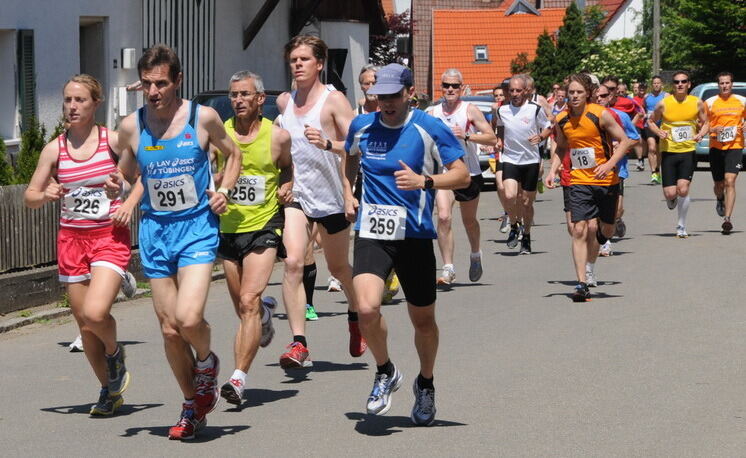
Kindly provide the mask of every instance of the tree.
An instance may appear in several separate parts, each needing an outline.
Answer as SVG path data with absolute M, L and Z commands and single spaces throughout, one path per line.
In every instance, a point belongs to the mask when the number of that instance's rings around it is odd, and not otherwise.
M 535 58 L 531 64 L 531 74 L 535 81 L 536 88 L 540 94 L 545 94 L 549 92 L 553 84 L 562 81 L 563 75 L 561 75 L 559 67 L 557 63 L 557 50 L 550 34 L 546 30 L 538 37 L 538 41 Z
M 652 59 L 650 53 L 635 39 L 620 39 L 601 45 L 598 53 L 591 54 L 580 62 L 580 67 L 585 68 L 600 78 L 609 75 L 615 75 L 625 82 L 640 81 L 647 81 L 651 75 Z
M 14 181 L 17 184 L 24 184 L 29 182 L 37 165 L 40 154 L 45 145 L 46 128 L 38 122 L 37 118 L 30 118 L 27 129 L 22 132 L 21 141 L 17 157 L 17 162 Z
M 410 10 L 407 10 L 400 14 L 393 14 L 386 17 L 389 32 L 385 35 L 371 35 L 369 47 L 369 58 L 371 63 L 382 66 L 392 63 L 398 63 L 402 57 L 407 57 L 398 53 L 396 45 L 397 36 L 410 34 L 413 23 L 410 16 Z
M 583 15 L 574 2 L 567 7 L 563 23 L 558 32 L 557 49 L 556 59 L 559 73 L 562 78 L 577 71 L 579 61 L 588 55 L 589 44 L 583 19 Z
M 596 38 L 601 30 L 603 21 L 607 13 L 600 5 L 592 5 L 586 7 L 583 13 L 583 19 L 586 35 L 591 39 Z
M 511 70 L 511 74 L 513 75 L 521 73 L 527 73 L 530 68 L 529 64 L 528 55 L 525 51 L 517 54 L 515 58 L 511 60 L 510 64 Z
M 13 183 L 13 169 L 7 160 L 6 151 L 6 146 L 4 140 L 0 137 L 0 186 L 9 185 Z

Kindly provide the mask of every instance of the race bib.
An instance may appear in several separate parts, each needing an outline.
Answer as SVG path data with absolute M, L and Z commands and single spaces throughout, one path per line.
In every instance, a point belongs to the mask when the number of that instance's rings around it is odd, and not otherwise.
M 671 137 L 673 141 L 677 143 L 689 141 L 693 140 L 693 131 L 691 126 L 675 126 L 671 128 Z
M 717 134 L 717 141 L 721 143 L 726 143 L 734 141 L 736 137 L 737 131 L 737 126 L 730 126 L 724 127 L 721 132 Z
M 372 239 L 385 240 L 404 240 L 406 232 L 406 221 L 407 211 L 405 207 L 392 205 L 368 204 L 363 202 L 360 231 L 360 237 Z
M 72 219 L 103 220 L 109 217 L 110 201 L 106 196 L 104 188 L 99 188 L 79 187 L 65 195 L 65 207 L 67 210 L 67 215 Z
M 155 211 L 178 211 L 187 209 L 196 206 L 198 202 L 193 176 L 185 174 L 177 176 L 162 179 L 152 178 L 148 178 L 148 186 L 151 205 Z
M 248 206 L 257 205 L 262 205 L 265 201 L 266 176 L 240 176 L 237 181 L 235 186 L 230 194 L 230 199 L 232 203 Z
M 574 148 L 570 150 L 572 167 L 574 169 L 584 169 L 593 168 L 597 166 L 595 154 L 595 149 L 592 147 L 586 147 L 584 148 Z

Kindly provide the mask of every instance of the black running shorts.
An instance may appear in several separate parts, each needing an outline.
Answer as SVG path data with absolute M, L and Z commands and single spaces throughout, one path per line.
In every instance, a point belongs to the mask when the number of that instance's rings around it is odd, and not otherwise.
M 607 186 L 587 185 L 570 185 L 570 203 L 571 221 L 574 223 L 585 220 L 590 220 L 597 217 L 601 222 L 608 224 L 614 224 L 619 190 L 617 185 Z
M 540 167 L 540 163 L 526 164 L 517 165 L 510 163 L 504 163 L 503 168 L 503 181 L 510 179 L 513 179 L 521 184 L 521 189 L 528 192 L 533 192 L 537 190 L 538 179 Z
M 483 179 L 482 175 L 472 175 L 470 183 L 466 188 L 454 190 L 455 201 L 464 202 L 473 200 L 479 197 L 483 183 Z
M 724 180 L 726 173 L 738 174 L 742 168 L 743 154 L 743 150 L 739 149 L 722 150 L 714 148 L 710 148 L 709 154 L 709 158 L 711 173 L 714 181 L 718 182 Z
M 344 213 L 340 213 L 316 218 L 305 215 L 310 222 L 316 222 L 323 226 L 329 235 L 337 233 L 349 227 L 350 223 L 346 218 Z M 287 208 L 294 208 L 303 211 L 301 205 L 297 202 L 293 202 L 284 206 Z
M 663 187 L 676 186 L 678 180 L 683 179 L 691 182 L 692 180 L 696 164 L 695 151 L 693 150 L 688 152 L 678 153 L 663 152 L 661 162 L 661 175 Z

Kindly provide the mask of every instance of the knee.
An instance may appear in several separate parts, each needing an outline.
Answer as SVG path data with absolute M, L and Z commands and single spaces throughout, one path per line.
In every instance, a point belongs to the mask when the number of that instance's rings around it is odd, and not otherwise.
M 380 306 L 376 304 L 373 304 L 367 301 L 362 301 L 358 297 L 358 318 L 361 326 L 365 327 L 374 322 L 380 317 Z
M 193 332 L 202 326 L 204 321 L 203 317 L 199 314 L 195 313 L 183 313 L 176 316 L 176 322 L 180 333 L 188 333 Z
M 285 274 L 292 276 L 301 276 L 303 271 L 305 257 L 301 256 L 296 256 L 288 254 L 288 256 L 284 259 L 285 269 Z
M 162 322 L 161 325 L 161 332 L 165 343 L 175 343 L 182 342 L 183 340 L 177 326 L 176 322 Z
M 735 188 L 736 178 L 734 177 L 730 177 L 726 176 L 724 186 L 729 189 L 733 189 Z
M 92 310 L 88 308 L 84 310 L 81 317 L 84 323 L 88 326 L 97 326 L 102 324 L 107 321 L 110 316 L 108 310 Z
M 411 318 L 414 329 L 417 334 L 424 335 L 438 335 L 438 329 L 434 314 L 426 314 L 424 315 Z
M 254 292 L 250 292 L 241 294 L 239 300 L 239 314 L 242 318 L 247 317 L 258 315 L 259 309 L 261 302 L 261 297 L 259 293 Z
M 585 238 L 588 231 L 588 226 L 585 224 L 581 224 L 577 223 L 572 226 L 571 231 L 573 238 L 577 239 L 581 239 Z
M 438 226 L 441 227 L 450 228 L 450 227 L 452 223 L 452 216 L 450 213 L 442 212 L 438 212 Z
M 342 259 L 342 260 L 328 264 L 328 268 L 331 275 L 339 279 L 345 279 L 351 275 L 351 267 L 347 259 Z

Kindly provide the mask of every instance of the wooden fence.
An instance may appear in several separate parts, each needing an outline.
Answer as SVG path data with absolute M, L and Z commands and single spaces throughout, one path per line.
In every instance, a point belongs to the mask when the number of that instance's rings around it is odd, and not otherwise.
M 59 227 L 60 202 L 50 202 L 37 209 L 28 209 L 23 202 L 23 194 L 27 185 L 15 185 L 13 186 L 0 186 L 0 273 L 8 271 L 34 267 L 47 264 L 56 263 L 57 258 L 56 247 L 56 240 Z M 130 228 L 133 247 L 138 246 L 139 209 Z

